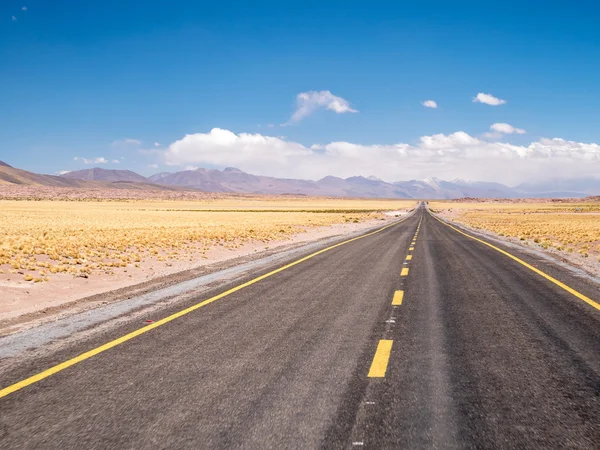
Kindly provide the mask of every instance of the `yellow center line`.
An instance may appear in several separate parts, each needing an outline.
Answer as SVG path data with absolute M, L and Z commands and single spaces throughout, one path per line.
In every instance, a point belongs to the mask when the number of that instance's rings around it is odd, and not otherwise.
M 411 246 L 409 249 L 409 251 L 414 251 L 414 246 Z
M 409 272 L 409 268 L 405 267 L 403 268 L 402 268 L 401 272 L 401 276 L 407 276 Z
M 401 220 L 374 231 L 336 244 L 313 253 L 272 271 L 230 289 L 226 291 L 153 323 L 140 328 L 134 331 L 63 362 L 28 378 L 6 387 L 0 390 L 0 399 L 10 394 L 42 380 L 48 377 L 86 360 L 161 326 L 225 297 L 265 279 L 299 264 L 309 259 L 333 249 L 357 240 L 373 235 L 391 227 L 397 225 L 412 216 L 408 216 Z
M 407 262 L 408 261 L 412 260 L 412 255 L 407 255 L 406 258 Z
M 404 291 L 402 290 L 396 290 L 393 297 L 392 304 L 393 306 L 397 306 L 402 305 L 403 297 L 404 295 Z
M 574 289 L 551 276 L 524 261 L 508 252 L 481 239 L 479 239 L 464 232 L 441 220 L 435 216 L 433 216 L 436 220 L 463 235 L 467 237 L 483 244 L 505 255 L 551 282 L 598 310 L 600 310 L 600 304 Z
M 392 340 L 380 340 L 371 365 L 368 375 L 368 377 L 373 378 L 380 378 L 385 377 L 393 342 Z

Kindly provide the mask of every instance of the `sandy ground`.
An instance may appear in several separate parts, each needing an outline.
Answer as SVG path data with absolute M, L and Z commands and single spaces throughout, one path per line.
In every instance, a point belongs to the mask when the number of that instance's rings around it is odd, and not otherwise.
M 90 275 L 87 279 L 67 274 L 54 274 L 50 282 L 34 283 L 24 281 L 20 274 L 0 274 L 0 325 L 8 325 L 23 317 L 35 318 L 39 312 L 57 312 L 57 307 L 72 305 L 76 305 L 78 300 L 89 298 L 99 294 L 145 283 L 151 280 L 158 279 L 182 272 L 250 255 L 257 255 L 275 250 L 334 236 L 348 234 L 396 220 L 398 216 L 406 212 L 394 211 L 386 214 L 387 218 L 356 223 L 338 224 L 326 227 L 311 228 L 286 240 L 268 242 L 252 242 L 235 249 L 228 249 L 220 247 L 214 247 L 204 255 L 191 251 L 185 260 L 173 260 L 169 261 L 147 260 L 137 267 L 130 265 L 124 268 L 114 268 L 108 273 Z
M 460 215 L 460 211 L 445 211 L 436 214 L 450 222 L 454 221 L 461 226 L 465 228 L 470 229 L 478 233 L 492 237 L 499 240 L 507 241 L 520 246 L 542 252 L 551 256 L 561 261 L 583 270 L 589 274 L 600 278 L 600 260 L 595 255 L 590 257 L 584 257 L 576 252 L 571 252 L 559 251 L 551 247 L 545 249 L 530 239 L 521 240 L 516 237 L 502 236 L 489 230 L 479 229 L 475 230 L 467 225 L 456 220 Z M 589 213 L 591 214 L 598 215 L 598 213 Z M 583 213 L 577 213 L 578 215 Z

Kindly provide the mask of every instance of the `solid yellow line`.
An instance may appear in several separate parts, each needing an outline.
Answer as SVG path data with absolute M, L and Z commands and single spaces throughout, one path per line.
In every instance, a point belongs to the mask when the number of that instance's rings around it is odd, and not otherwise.
M 50 376 L 108 350 L 158 327 L 190 313 L 207 305 L 267 278 L 330 250 L 357 240 L 373 235 L 402 222 L 412 216 L 410 216 L 399 221 L 383 227 L 373 232 L 344 241 L 313 253 L 279 268 L 230 289 L 226 291 L 153 323 L 145 326 L 112 341 L 88 351 L 14 384 L 0 390 L 0 398 L 38 382 Z
M 402 268 L 401 272 L 401 276 L 407 276 L 409 271 L 409 268 L 405 267 L 406 268 Z
M 433 216 L 441 223 L 449 227 L 459 233 L 469 238 L 479 242 L 507 256 L 527 268 L 538 274 L 588 304 L 598 310 L 600 310 L 600 304 L 574 289 L 551 276 L 506 251 L 499 248 L 483 240 L 470 235 L 458 229 L 434 216 Z
M 412 255 L 407 255 L 406 258 L 407 262 L 408 261 L 412 260 Z
M 385 377 L 393 342 L 392 340 L 380 340 L 371 365 L 368 375 L 368 377 L 378 377 L 380 378 Z
M 393 297 L 392 304 L 393 306 L 397 306 L 402 305 L 403 297 L 404 295 L 404 291 L 402 290 L 396 290 Z

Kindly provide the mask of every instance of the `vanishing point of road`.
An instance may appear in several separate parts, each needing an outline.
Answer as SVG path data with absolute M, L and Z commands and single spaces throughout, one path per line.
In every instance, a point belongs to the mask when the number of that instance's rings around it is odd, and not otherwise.
M 268 270 L 161 310 L 156 322 L 147 325 L 134 318 L 48 354 L 16 364 L 0 375 L 0 449 L 126 449 L 149 448 L 180 449 L 251 449 L 532 448 L 597 448 L 600 444 L 600 297 L 599 286 L 548 259 L 492 242 L 437 220 L 423 205 L 405 220 Z

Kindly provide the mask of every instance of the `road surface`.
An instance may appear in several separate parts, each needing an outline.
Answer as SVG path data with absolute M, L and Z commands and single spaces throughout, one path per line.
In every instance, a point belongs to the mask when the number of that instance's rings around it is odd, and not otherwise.
M 420 208 L 410 218 L 377 232 L 329 249 L 267 274 L 254 274 L 246 280 L 162 311 L 150 326 L 136 319 L 56 352 L 1 372 L 0 378 L 0 447 L 4 449 L 137 448 L 201 449 L 424 448 L 597 448 L 600 441 L 600 316 L 598 287 L 543 259 L 495 244 L 496 249 L 458 232 Z M 503 248 L 520 262 L 501 252 Z

